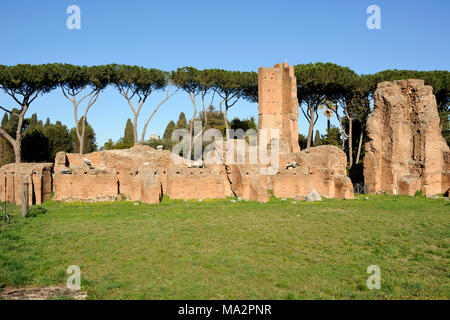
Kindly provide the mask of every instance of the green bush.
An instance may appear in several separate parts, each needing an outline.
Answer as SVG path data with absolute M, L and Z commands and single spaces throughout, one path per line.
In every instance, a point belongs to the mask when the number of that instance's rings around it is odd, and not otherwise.
M 30 208 L 28 214 L 27 213 L 26 217 L 34 217 L 40 214 L 45 214 L 47 211 L 48 210 L 41 206 L 34 206 Z

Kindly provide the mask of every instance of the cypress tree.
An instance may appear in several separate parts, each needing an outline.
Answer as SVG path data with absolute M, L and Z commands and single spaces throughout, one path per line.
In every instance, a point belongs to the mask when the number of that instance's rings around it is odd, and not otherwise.
M 33 113 L 30 121 L 29 127 L 36 127 L 38 123 L 37 114 L 35 113 Z
M 187 124 L 186 117 L 184 113 L 185 112 L 181 112 L 179 116 L 179 118 L 176 125 L 176 128 L 179 129 L 187 128 Z
M 5 113 L 2 119 L 1 124 L 1 128 L 5 129 L 7 125 L 9 120 L 8 117 L 7 113 Z
M 134 127 L 132 122 L 131 119 L 128 119 L 126 123 L 126 124 L 124 132 L 124 143 L 129 144 L 133 144 L 134 142 Z
M 172 133 L 173 132 L 175 128 L 175 124 L 174 121 L 170 121 L 166 128 L 164 133 L 163 136 L 163 140 L 166 140 L 171 141 Z
M 322 144 L 321 142 L 321 138 L 319 130 L 316 130 L 314 139 L 313 144 L 314 146 L 318 146 Z

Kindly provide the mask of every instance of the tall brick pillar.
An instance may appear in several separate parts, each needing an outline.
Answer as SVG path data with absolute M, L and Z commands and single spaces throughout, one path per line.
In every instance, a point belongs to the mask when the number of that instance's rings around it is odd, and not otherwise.
M 297 88 L 296 79 L 294 73 L 294 67 L 290 66 L 286 63 L 276 64 L 273 68 L 260 67 L 258 71 L 258 99 L 259 109 L 258 130 L 264 129 L 268 130 L 268 134 L 270 137 L 270 129 L 279 129 L 280 141 L 279 145 L 281 153 L 291 153 L 300 151 L 298 140 L 298 109 Z

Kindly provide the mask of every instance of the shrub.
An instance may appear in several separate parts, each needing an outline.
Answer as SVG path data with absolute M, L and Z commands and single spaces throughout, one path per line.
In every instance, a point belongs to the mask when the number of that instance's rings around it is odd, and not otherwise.
M 30 208 L 28 214 L 27 213 L 26 217 L 34 217 L 41 214 L 45 214 L 47 211 L 48 210 L 41 206 L 34 206 Z

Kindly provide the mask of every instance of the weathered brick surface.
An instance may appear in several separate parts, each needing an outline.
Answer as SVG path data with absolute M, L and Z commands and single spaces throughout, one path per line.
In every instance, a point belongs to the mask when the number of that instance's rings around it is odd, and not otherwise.
M 365 181 L 371 193 L 386 192 L 390 194 L 398 194 L 411 195 L 420 190 L 427 195 L 439 194 L 448 188 L 448 156 L 449 149 L 441 133 L 435 96 L 433 95 L 431 86 L 425 86 L 423 80 L 411 79 L 380 83 L 374 95 L 374 110 L 367 124 L 368 135 L 371 140 L 366 144 L 366 154 L 364 160 L 364 175 Z
M 23 163 L 21 164 L 9 164 L 0 168 L 0 201 L 6 201 L 18 204 L 22 204 L 22 187 L 23 183 L 28 183 L 29 205 L 40 204 L 51 197 L 52 187 L 52 175 L 53 163 Z
M 170 151 L 157 150 L 144 146 L 138 146 L 131 149 L 123 150 L 100 151 L 85 155 L 58 153 L 55 160 L 55 172 L 54 176 L 55 190 L 55 200 L 60 201 L 105 201 L 119 199 L 123 197 L 129 200 L 136 201 L 140 200 L 149 203 L 158 203 L 163 195 L 167 172 L 167 165 L 170 161 Z
M 286 63 L 276 64 L 273 68 L 260 67 L 258 71 L 258 101 L 259 107 L 258 130 L 262 129 L 269 130 L 270 135 L 270 129 L 278 129 L 280 136 L 280 151 L 283 153 L 300 152 L 298 141 L 298 111 L 297 88 L 296 79 L 294 73 L 294 68 Z
M 172 199 L 202 199 L 223 198 L 227 196 L 226 189 L 230 187 L 226 183 L 221 175 L 214 172 L 208 168 L 191 168 L 175 167 L 169 169 L 167 177 L 167 196 Z
M 444 167 L 442 171 L 441 192 L 443 194 L 447 192 L 448 189 L 449 191 L 450 185 L 450 151 L 445 151 L 444 154 Z
M 344 152 L 336 147 L 327 145 L 310 148 L 294 154 L 294 158 L 299 164 L 298 168 L 290 169 L 281 168 L 279 172 L 270 178 L 275 197 L 281 197 L 292 198 L 296 197 L 302 199 L 314 189 L 321 194 L 331 198 L 342 198 L 349 199 L 354 197 L 353 190 L 353 186 L 346 174 L 346 156 Z

